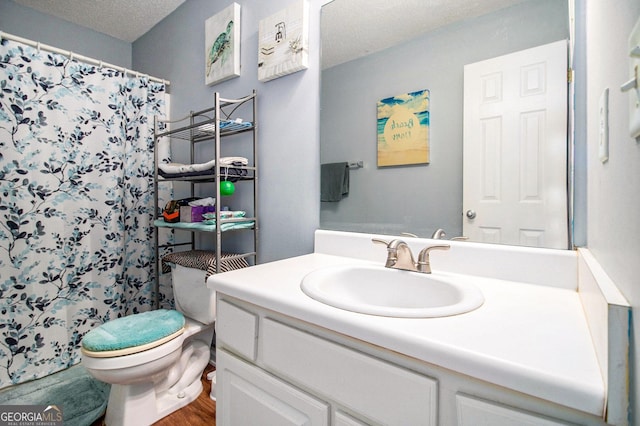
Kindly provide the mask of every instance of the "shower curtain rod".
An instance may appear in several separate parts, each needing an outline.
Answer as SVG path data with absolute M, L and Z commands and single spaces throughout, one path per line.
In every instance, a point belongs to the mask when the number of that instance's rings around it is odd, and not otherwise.
M 74 53 L 74 52 L 57 48 L 49 45 L 24 38 L 0 31 L 0 42 L 4 39 L 15 41 L 37 48 L 39 50 L 43 50 L 63 55 L 69 57 L 71 60 L 76 59 L 80 61 L 94 65 L 98 65 L 100 68 L 104 67 L 111 68 L 124 73 L 134 75 L 137 77 L 146 76 L 152 81 L 165 84 L 166 86 L 170 86 L 170 81 L 155 77 L 119 66 L 95 59 Z

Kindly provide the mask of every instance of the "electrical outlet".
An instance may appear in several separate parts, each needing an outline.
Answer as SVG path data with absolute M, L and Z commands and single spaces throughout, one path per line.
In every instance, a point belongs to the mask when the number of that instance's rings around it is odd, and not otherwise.
M 609 93 L 609 89 L 605 88 L 600 97 L 599 102 L 599 144 L 598 153 L 600 161 L 603 163 L 607 161 L 609 157 L 609 117 L 608 119 L 609 111 L 608 105 Z
M 640 19 L 638 19 L 629 37 L 629 72 L 632 79 L 635 83 L 633 87 L 629 91 L 629 133 L 632 138 L 636 138 L 640 137 L 640 84 L 639 80 L 640 52 Z

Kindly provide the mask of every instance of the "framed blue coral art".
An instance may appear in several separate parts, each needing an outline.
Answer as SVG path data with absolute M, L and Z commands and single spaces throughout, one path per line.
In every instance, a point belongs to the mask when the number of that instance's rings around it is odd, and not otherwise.
M 232 4 L 220 12 L 205 21 L 205 85 L 213 85 L 232 78 L 240 76 L 240 5 L 236 3 Z

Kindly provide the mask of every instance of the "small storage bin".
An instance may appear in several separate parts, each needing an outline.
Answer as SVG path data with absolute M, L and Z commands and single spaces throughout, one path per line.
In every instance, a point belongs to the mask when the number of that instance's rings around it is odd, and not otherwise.
M 208 213 L 215 212 L 215 206 L 180 206 L 180 222 L 203 222 L 203 213 Z

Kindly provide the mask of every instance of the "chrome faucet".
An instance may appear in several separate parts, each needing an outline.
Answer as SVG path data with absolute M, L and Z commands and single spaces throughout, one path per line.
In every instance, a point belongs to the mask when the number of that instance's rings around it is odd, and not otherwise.
M 389 242 L 373 238 L 372 242 L 386 245 L 388 253 L 385 265 L 384 267 L 430 274 L 431 270 L 429 256 L 430 251 L 435 249 L 442 250 L 448 250 L 451 246 L 447 244 L 431 246 L 424 248 L 419 254 L 417 262 L 415 261 L 410 247 L 403 241 L 399 239 L 395 239 Z
M 429 274 L 431 274 L 430 258 L 429 255 L 432 250 L 450 250 L 450 244 L 444 244 L 442 245 L 436 245 L 427 247 L 421 250 L 418 256 L 418 261 L 416 267 L 418 272 Z
M 440 228 L 439 228 L 432 234 L 431 238 L 434 239 L 442 239 L 447 236 L 444 230 Z
M 385 265 L 385 267 L 412 271 L 417 271 L 416 263 L 415 263 L 412 252 L 408 245 L 403 241 L 399 239 L 395 239 L 389 242 L 377 239 L 371 239 L 375 243 L 386 244 L 388 253 Z
M 443 239 L 446 237 L 446 233 L 443 229 L 439 228 L 432 234 L 431 239 Z M 454 237 L 450 239 L 453 241 L 461 241 L 468 240 L 468 237 L 464 236 L 460 236 L 458 237 Z

